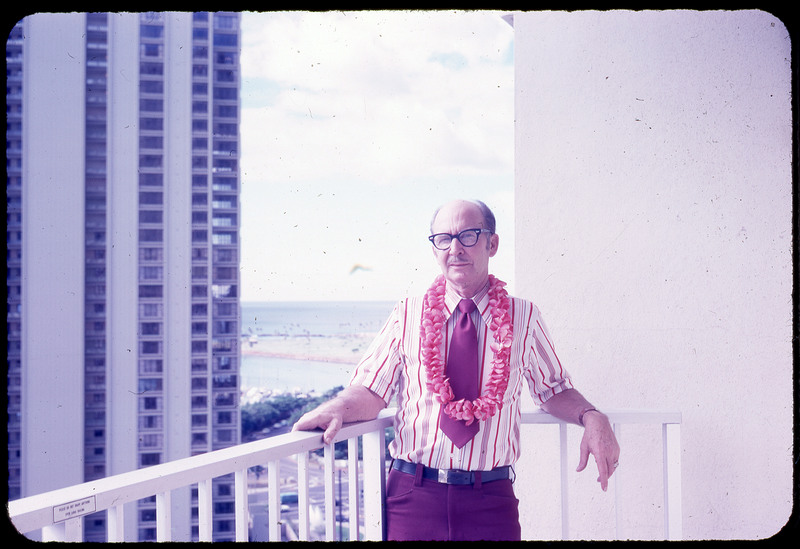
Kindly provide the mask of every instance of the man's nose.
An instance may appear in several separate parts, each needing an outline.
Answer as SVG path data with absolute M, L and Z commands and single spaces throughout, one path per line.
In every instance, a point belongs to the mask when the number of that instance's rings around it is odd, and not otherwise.
M 458 255 L 462 253 L 465 248 L 461 242 L 458 238 L 452 238 L 450 244 L 449 251 L 448 249 L 450 255 Z

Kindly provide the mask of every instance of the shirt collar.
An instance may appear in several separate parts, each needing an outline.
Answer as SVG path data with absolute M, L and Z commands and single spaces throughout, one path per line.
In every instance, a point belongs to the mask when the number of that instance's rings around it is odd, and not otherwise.
M 474 295 L 472 299 L 485 322 L 488 324 L 491 320 L 491 312 L 489 306 L 489 281 L 487 281 L 483 288 Z M 445 307 L 444 312 L 446 319 L 450 318 L 460 302 L 463 298 L 456 293 L 448 283 L 445 290 Z

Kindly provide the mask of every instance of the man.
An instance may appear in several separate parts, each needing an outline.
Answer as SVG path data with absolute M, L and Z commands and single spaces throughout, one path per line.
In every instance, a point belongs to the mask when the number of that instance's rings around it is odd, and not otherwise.
M 444 205 L 435 213 L 431 226 L 433 252 L 442 273 L 423 297 L 401 300 L 353 373 L 350 385 L 336 397 L 303 416 L 294 427 L 298 430 L 324 429 L 323 439 L 328 445 L 344 423 L 372 419 L 396 396 L 398 409 L 395 418 L 395 437 L 389 448 L 394 461 L 387 480 L 385 509 L 388 540 L 519 540 L 520 529 L 511 468 L 519 455 L 520 398 L 523 382 L 527 384 L 534 401 L 554 417 L 584 426 L 578 471 L 585 469 L 590 453 L 595 459 L 603 491 L 618 464 L 619 448 L 608 419 L 573 388 L 571 379 L 560 363 L 538 309 L 528 301 L 508 296 L 500 280 L 489 274 L 489 259 L 497 253 L 499 241 L 492 212 L 481 202 L 457 200 Z M 461 373 L 459 368 L 473 368 L 471 374 Z

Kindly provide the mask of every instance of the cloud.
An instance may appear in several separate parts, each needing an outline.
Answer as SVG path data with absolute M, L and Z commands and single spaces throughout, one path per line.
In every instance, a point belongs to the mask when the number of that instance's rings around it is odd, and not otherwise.
M 422 176 L 485 173 L 511 164 L 513 155 L 513 70 L 509 56 L 514 31 L 494 12 L 377 12 L 316 13 L 292 12 L 249 14 L 244 17 L 242 134 L 244 146 L 243 163 L 244 176 L 271 181 L 307 181 L 337 175 L 378 183 L 395 183 Z
M 425 236 L 433 208 L 454 197 L 481 198 L 499 209 L 509 244 L 514 228 L 505 221 L 513 212 L 513 77 L 512 49 L 513 29 L 495 12 L 381 12 L 299 12 L 247 13 L 243 18 L 242 80 L 242 299 L 395 299 L 409 292 L 423 291 L 437 271 Z M 512 260 L 513 248 L 504 247 L 496 264 L 506 266 Z M 369 265 L 372 270 L 350 274 L 354 264 Z M 503 268 L 506 280 L 512 274 Z

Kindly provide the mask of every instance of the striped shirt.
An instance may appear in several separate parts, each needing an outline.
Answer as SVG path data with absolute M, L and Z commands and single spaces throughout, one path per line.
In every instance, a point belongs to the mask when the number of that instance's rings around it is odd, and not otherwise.
M 502 406 L 493 417 L 481 421 L 478 434 L 461 449 L 457 448 L 438 427 L 441 406 L 427 389 L 425 367 L 421 363 L 420 326 L 424 299 L 420 296 L 400 301 L 354 371 L 350 384 L 364 386 L 382 398 L 388 404 L 396 397 L 395 437 L 390 446 L 391 457 L 440 469 L 485 470 L 515 463 L 519 456 L 520 420 L 520 398 L 524 379 L 535 403 L 540 405 L 559 392 L 573 387 L 569 376 L 556 355 L 552 341 L 538 309 L 533 303 L 513 296 L 510 311 L 513 324 L 513 337 L 509 379 Z M 482 379 L 487 381 L 491 372 L 493 355 L 490 345 L 493 341 L 493 332 L 489 327 L 491 319 L 488 285 L 472 299 L 478 307 L 470 314 L 477 329 Z M 443 343 L 443 351 L 448 348 L 454 326 L 462 313 L 456 308 L 461 298 L 448 288 L 445 297 L 446 334 Z

